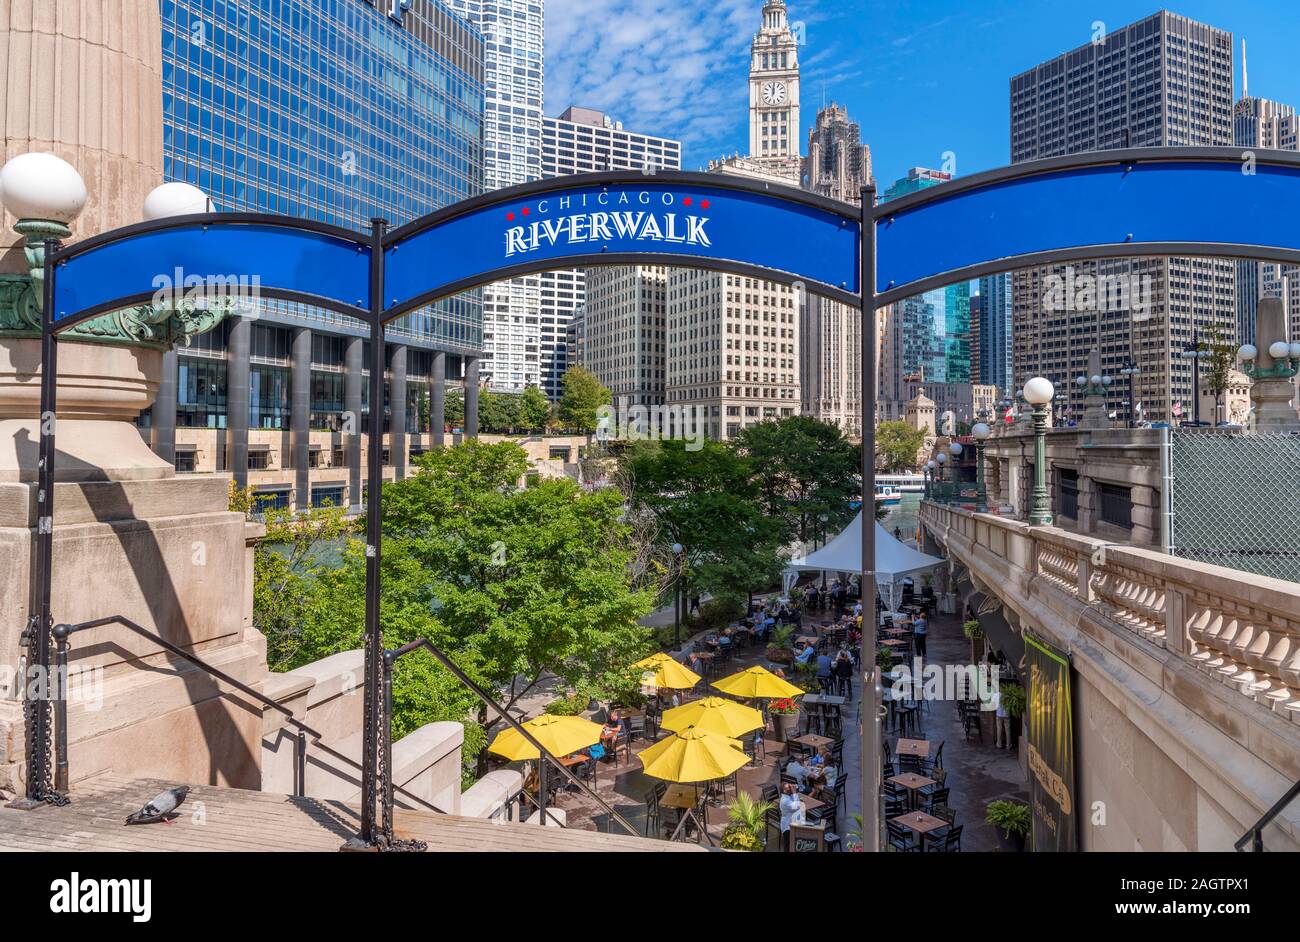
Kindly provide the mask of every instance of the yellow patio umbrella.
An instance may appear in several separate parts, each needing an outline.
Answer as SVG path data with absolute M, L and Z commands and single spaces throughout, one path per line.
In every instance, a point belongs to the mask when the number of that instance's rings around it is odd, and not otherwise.
M 692 726 L 727 737 L 735 738 L 765 726 L 763 715 L 759 710 L 717 696 L 711 696 L 665 711 L 661 725 L 664 730 L 680 731 Z
M 635 668 L 640 668 L 649 673 L 653 673 L 653 678 L 646 677 L 646 683 L 660 688 L 673 689 L 689 689 L 700 681 L 701 677 L 661 651 L 631 665 Z
M 644 772 L 649 776 L 676 783 L 696 783 L 710 781 L 730 775 L 747 764 L 749 760 L 738 741 L 695 727 L 689 727 L 651 745 L 640 754 Z
M 553 755 L 563 757 L 599 742 L 602 730 L 602 725 L 574 716 L 558 716 L 544 714 L 521 724 L 537 741 Z M 523 760 L 534 760 L 540 758 L 539 751 L 513 727 L 509 727 L 498 734 L 488 747 L 489 751 L 512 761 Z
M 760 666 L 756 665 L 752 667 L 714 682 L 712 686 L 723 692 L 746 699 L 793 697 L 804 695 L 804 690 L 786 681 Z

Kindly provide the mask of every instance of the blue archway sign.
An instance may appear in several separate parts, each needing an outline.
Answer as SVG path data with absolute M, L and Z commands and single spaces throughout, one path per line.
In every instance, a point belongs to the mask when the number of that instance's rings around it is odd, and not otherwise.
M 874 433 L 877 307 L 953 282 L 1032 265 L 1142 255 L 1234 257 L 1300 264 L 1300 233 L 1291 222 L 1300 211 L 1300 154 L 1227 148 L 1143 148 L 1035 161 L 967 177 L 877 205 L 874 187 L 863 188 L 860 206 L 740 176 L 670 172 L 588 174 L 532 183 L 467 200 L 388 233 L 378 219 L 367 234 L 285 217 L 218 214 L 147 223 L 94 237 L 65 249 L 47 241 L 43 310 L 41 415 L 52 416 L 56 407 L 57 334 L 95 314 L 149 300 L 161 289 L 256 280 L 258 294 L 337 310 L 368 322 L 371 332 L 371 402 L 383 402 L 384 324 L 427 303 L 500 279 L 558 268 L 640 264 L 710 269 L 790 284 L 861 308 L 862 316 L 863 495 L 874 490 Z M 380 501 L 370 501 L 367 517 L 366 679 L 362 839 L 374 841 L 378 706 Z M 51 620 L 50 577 L 54 484 L 54 422 L 41 424 L 37 552 L 31 575 L 36 609 L 28 625 L 29 664 L 48 667 Z M 864 833 L 876 829 L 879 729 L 862 752 Z M 40 750 L 49 750 L 48 711 L 39 711 L 28 744 L 28 769 L 41 768 Z M 863 635 L 864 690 L 875 690 L 875 624 L 867 618 Z M 862 585 L 871 584 L 875 527 L 863 526 Z M 382 488 L 381 449 L 371 448 L 370 495 Z M 41 776 L 28 774 L 28 800 L 43 801 Z

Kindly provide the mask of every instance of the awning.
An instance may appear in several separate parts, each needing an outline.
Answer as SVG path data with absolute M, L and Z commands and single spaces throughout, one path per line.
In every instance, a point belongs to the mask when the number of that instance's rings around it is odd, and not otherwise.
M 968 576 L 963 581 L 965 586 L 961 593 L 962 603 L 961 617 L 964 623 L 970 613 L 979 621 L 982 630 L 988 639 L 991 648 L 1001 653 L 1012 665 L 1019 666 L 1024 656 L 1025 650 L 1022 636 L 1006 619 L 1001 601 L 994 594 L 984 592 L 974 586 Z

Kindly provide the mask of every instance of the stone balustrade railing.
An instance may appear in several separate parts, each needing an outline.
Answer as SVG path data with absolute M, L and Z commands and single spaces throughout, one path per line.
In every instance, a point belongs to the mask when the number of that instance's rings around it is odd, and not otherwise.
M 1300 723 L 1300 584 L 1170 556 L 1153 550 L 1114 543 L 1049 527 L 1031 527 L 1024 522 L 926 501 L 922 507 L 922 521 L 932 533 L 950 533 L 1048 583 L 1090 609 L 1116 630 L 1127 632 L 1172 653 L 1204 675 L 1227 686 L 1248 701 L 1294 723 Z

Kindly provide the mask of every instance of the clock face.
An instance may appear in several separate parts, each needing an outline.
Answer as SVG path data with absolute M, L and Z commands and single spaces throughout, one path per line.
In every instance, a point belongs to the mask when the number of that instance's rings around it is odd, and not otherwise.
M 762 98 L 765 103 L 771 105 L 783 103 L 786 99 L 786 88 L 784 83 L 779 81 L 769 81 L 764 84 L 762 88 Z

